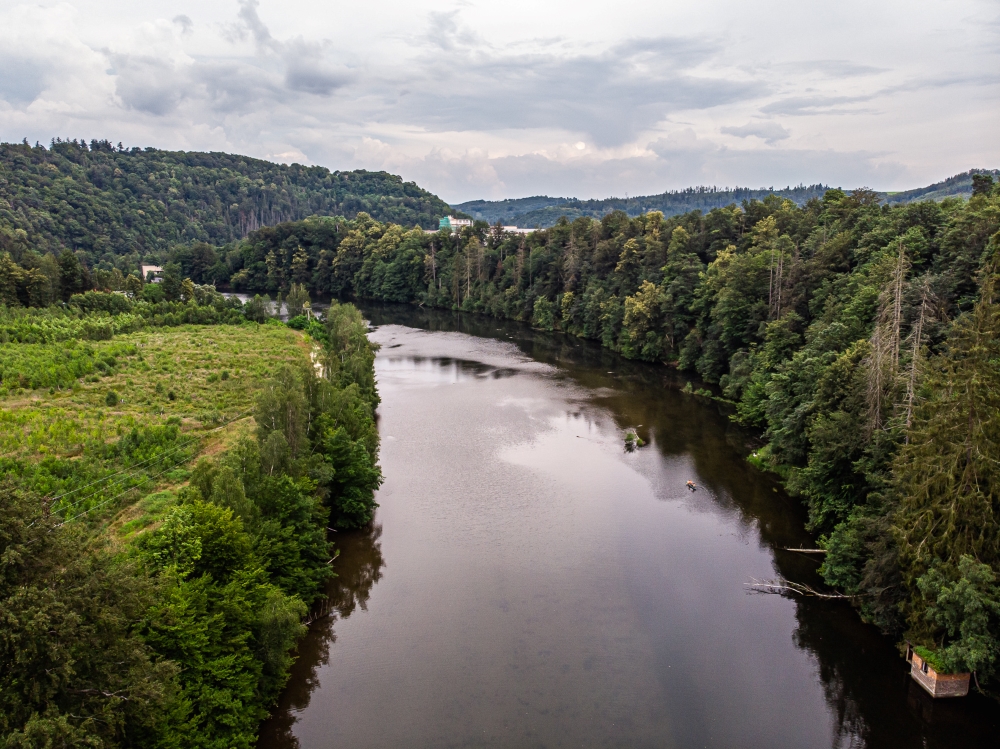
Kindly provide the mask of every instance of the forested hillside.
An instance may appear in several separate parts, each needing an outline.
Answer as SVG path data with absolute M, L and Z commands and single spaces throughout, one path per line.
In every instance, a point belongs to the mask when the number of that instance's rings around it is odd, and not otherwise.
M 323 593 L 336 552 L 326 529 L 364 527 L 373 517 L 379 474 L 373 351 L 362 316 L 351 305 L 332 306 L 325 325 L 302 318 L 288 326 L 268 318 L 266 305 L 240 303 L 187 281 L 177 302 L 150 302 L 124 295 L 91 292 L 71 298 L 68 304 L 39 309 L 0 309 L 0 649 L 0 745 L 7 747 L 106 747 L 249 749 L 287 679 L 307 615 Z
M 190 296 L 193 281 L 214 279 L 217 265 L 235 290 L 286 295 L 297 309 L 307 293 L 425 304 L 521 320 L 540 328 L 591 338 L 627 357 L 668 364 L 704 384 L 691 397 L 716 397 L 731 402 L 734 418 L 763 435 L 753 462 L 777 473 L 809 509 L 810 527 L 827 550 L 822 572 L 830 585 L 852 597 L 864 616 L 889 632 L 930 648 L 944 670 L 970 669 L 984 682 L 1000 667 L 1000 500 L 996 467 L 1000 459 L 1000 349 L 1000 309 L 995 295 L 1000 271 L 1000 192 L 989 175 L 976 174 L 972 197 L 887 205 L 874 192 L 830 190 L 800 206 L 778 196 L 670 217 L 656 211 L 633 217 L 617 210 L 598 220 L 582 217 L 524 236 L 481 222 L 455 235 L 383 223 L 362 212 L 354 219 L 315 217 L 261 229 L 224 248 L 198 242 L 174 248 L 164 283 L 142 287 L 138 279 L 84 271 L 71 253 L 49 259 L 50 270 L 25 267 L 0 254 L 0 294 L 7 304 L 36 304 L 96 283 L 140 294 L 151 304 L 168 304 Z
M 907 203 L 919 200 L 941 200 L 948 197 L 960 197 L 967 198 L 971 197 L 973 190 L 973 179 L 976 174 L 990 176 L 995 180 L 1000 179 L 1000 170 L 994 169 L 973 169 L 927 186 L 899 192 L 885 193 L 884 197 L 889 204 Z
M 658 211 L 669 217 L 694 210 L 705 212 L 732 204 L 740 204 L 744 201 L 761 200 L 772 194 L 791 201 L 801 206 L 811 199 L 820 197 L 830 188 L 822 185 L 779 188 L 751 188 L 719 189 L 712 187 L 697 187 L 648 196 L 584 200 L 543 196 L 495 201 L 479 200 L 456 204 L 455 209 L 492 224 L 500 220 L 503 224 L 531 228 L 551 228 L 562 216 L 571 221 L 581 217 L 600 219 L 611 211 L 620 210 L 633 217 L 649 212 Z M 999 170 L 972 170 L 925 187 L 894 193 L 877 193 L 881 199 L 891 204 L 901 204 L 921 200 L 940 200 L 946 197 L 970 197 L 972 193 L 972 176 L 977 173 L 988 174 L 996 178 L 1000 177 Z
M 536 327 L 594 339 L 627 357 L 666 363 L 711 386 L 697 392 L 731 401 L 736 419 L 763 434 L 754 462 L 777 473 L 809 509 L 810 526 L 828 552 L 822 570 L 830 585 L 853 597 L 863 614 L 887 631 L 934 649 L 943 669 L 971 669 L 986 681 L 1000 664 L 1000 479 L 995 468 L 1000 460 L 1000 348 L 1000 308 L 995 294 L 1000 273 L 1000 196 L 990 177 L 979 175 L 974 197 L 887 207 L 874 192 L 831 190 L 801 206 L 776 196 L 735 206 L 667 218 L 656 212 L 633 218 L 618 210 L 597 221 L 585 217 L 528 235 L 510 235 L 481 222 L 457 235 L 424 233 L 359 215 L 355 220 L 311 219 L 255 231 L 231 253 L 236 288 L 275 293 L 293 289 L 458 309 L 531 322 Z
M 362 211 L 385 221 L 436 228 L 440 217 L 449 213 L 449 207 L 437 197 L 386 172 L 332 172 L 325 168 L 277 164 L 244 156 L 221 153 L 177 152 L 112 146 L 108 141 L 54 141 L 50 147 L 0 143 L 0 247 L 17 257 L 24 251 L 59 254 L 64 248 L 81 252 L 87 266 L 136 270 L 141 259 L 152 260 L 177 243 L 201 241 L 222 245 L 261 227 L 314 215 L 336 215 L 351 217 Z
M 514 200 L 492 201 L 479 200 L 453 205 L 454 209 L 492 224 L 498 222 L 528 228 L 547 228 L 553 226 L 562 216 L 571 221 L 581 217 L 599 219 L 613 211 L 622 211 L 633 217 L 656 210 L 669 217 L 695 210 L 707 212 L 713 209 L 752 200 L 762 200 L 772 193 L 801 205 L 810 199 L 821 197 L 829 187 L 818 184 L 810 186 L 753 189 L 747 188 L 721 189 L 713 187 L 695 187 L 653 195 L 624 198 L 590 199 L 535 197 Z

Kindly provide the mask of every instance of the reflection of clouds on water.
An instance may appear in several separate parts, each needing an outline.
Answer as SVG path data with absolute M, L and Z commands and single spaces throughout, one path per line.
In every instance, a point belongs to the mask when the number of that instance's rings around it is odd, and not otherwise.
M 970 698 L 943 706 L 913 691 L 903 662 L 890 643 L 842 603 L 744 594 L 750 577 L 782 577 L 819 587 L 818 559 L 784 550 L 811 545 L 802 504 L 746 462 L 754 437 L 733 424 L 724 405 L 679 393 L 685 382 L 668 368 L 624 361 L 593 344 L 479 316 L 405 308 L 365 310 L 383 347 L 375 363 L 382 395 L 383 460 L 387 481 L 379 496 L 385 540 L 376 531 L 358 537 L 357 561 L 351 562 L 346 534 L 329 604 L 335 615 L 313 626 L 279 716 L 262 748 L 296 747 L 293 730 L 305 745 L 512 745 L 520 743 L 607 745 L 877 747 L 995 746 L 996 714 Z M 623 429 L 635 429 L 648 446 L 627 454 L 621 449 Z M 372 592 L 383 571 L 382 542 L 395 570 Z M 475 731 L 489 726 L 488 740 Z

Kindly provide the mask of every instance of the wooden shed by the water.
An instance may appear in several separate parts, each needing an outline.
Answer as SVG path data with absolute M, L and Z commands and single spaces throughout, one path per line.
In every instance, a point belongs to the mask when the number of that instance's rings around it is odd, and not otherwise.
M 968 695 L 970 680 L 970 673 L 949 674 L 939 672 L 908 642 L 906 658 L 911 665 L 911 677 L 933 697 L 937 698 L 950 697 L 960 697 Z

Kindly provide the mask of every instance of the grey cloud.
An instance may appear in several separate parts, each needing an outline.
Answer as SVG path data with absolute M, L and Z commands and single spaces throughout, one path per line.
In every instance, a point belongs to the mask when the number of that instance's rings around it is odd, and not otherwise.
M 325 96 L 349 82 L 352 77 L 344 70 L 339 70 L 325 60 L 325 44 L 309 43 L 300 38 L 287 43 L 274 38 L 257 13 L 258 0 L 240 0 L 237 29 L 241 38 L 246 38 L 247 32 L 253 37 L 260 53 L 280 56 L 285 65 L 285 84 L 292 91 Z
M 44 89 L 47 71 L 45 66 L 37 61 L 18 56 L 0 55 L 0 67 L 3 71 L 0 81 L 0 98 L 15 106 L 25 106 L 33 102 Z
M 259 0 L 239 0 L 240 9 L 237 15 L 242 27 L 242 33 L 240 38 L 245 38 L 245 33 L 249 32 L 260 47 L 270 47 L 274 44 L 274 40 L 266 26 L 260 19 L 256 9 L 259 5 Z
M 599 53 L 575 53 L 562 48 L 528 52 L 494 49 L 460 26 L 455 13 L 432 15 L 432 34 L 440 39 L 424 42 L 424 50 L 407 67 L 382 73 L 349 67 L 338 61 L 331 43 L 275 39 L 257 13 L 257 0 L 242 0 L 232 34 L 255 40 L 257 55 L 237 60 L 199 58 L 183 72 L 169 62 L 142 57 L 120 58 L 118 92 L 128 107 L 156 115 L 171 113 L 184 100 L 193 108 L 201 98 L 215 112 L 244 112 L 256 107 L 296 102 L 305 117 L 311 114 L 307 97 L 323 97 L 363 89 L 365 95 L 348 98 L 338 112 L 341 119 L 405 124 L 433 131 L 459 130 L 554 129 L 584 133 L 587 141 L 599 146 L 616 146 L 632 141 L 642 132 L 680 110 L 705 108 L 758 98 L 768 92 L 767 83 L 700 76 L 694 70 L 720 53 L 722 46 L 709 39 L 664 37 L 631 39 Z
M 349 83 L 355 77 L 345 67 L 331 64 L 325 59 L 325 51 L 323 45 L 307 43 L 301 39 L 282 45 L 282 57 L 286 66 L 285 82 L 290 89 L 300 92 L 326 96 Z
M 158 116 L 171 115 L 184 102 L 195 102 L 218 114 L 252 112 L 267 104 L 284 103 L 290 96 L 283 85 L 281 75 L 248 61 L 237 59 L 196 59 L 193 64 L 178 66 L 167 60 L 146 56 L 111 54 L 111 58 L 117 74 L 116 92 L 127 108 Z
M 204 98 L 212 110 L 218 113 L 245 113 L 257 111 L 269 105 L 287 102 L 290 97 L 282 82 L 281 76 L 275 71 L 266 69 L 252 60 L 231 59 L 197 61 L 190 71 L 189 78 L 192 93 L 190 98 Z
M 434 46 L 446 51 L 450 51 L 463 47 L 469 47 L 473 45 L 485 46 L 484 41 L 476 34 L 468 29 L 460 27 L 457 20 L 459 12 L 458 10 L 443 12 L 433 12 L 429 13 L 430 27 L 424 38 Z
M 776 122 L 762 121 L 764 122 L 751 122 L 741 126 L 725 126 L 720 129 L 722 133 L 744 138 L 752 136 L 760 138 L 770 145 L 789 137 L 791 132 Z
M 439 51 L 422 59 L 416 72 L 405 84 L 419 94 L 386 115 L 438 129 L 482 129 L 555 128 L 587 133 L 592 141 L 601 146 L 624 144 L 674 112 L 687 109 L 702 109 L 761 96 L 768 91 L 766 84 L 696 76 L 691 70 L 717 54 L 719 46 L 706 40 L 661 37 L 629 40 L 602 53 L 571 56 L 552 54 L 509 54 L 461 48 L 444 55 Z
M 176 65 L 171 61 L 150 56 L 111 55 L 117 74 L 117 93 L 128 108 L 159 116 L 173 113 L 182 102 L 199 103 L 218 115 L 233 113 L 245 114 L 275 105 L 289 104 L 299 94 L 328 95 L 352 80 L 351 72 L 325 61 L 325 45 L 305 42 L 301 39 L 285 42 L 275 39 L 257 15 L 257 0 L 242 0 L 236 24 L 229 27 L 230 36 L 252 36 L 257 46 L 257 56 L 244 58 L 201 57 L 186 65 Z
M 865 110 L 857 108 L 846 108 L 842 105 L 848 105 L 871 101 L 876 95 L 870 94 L 857 96 L 798 96 L 784 98 L 761 107 L 760 112 L 767 114 L 800 115 L 858 113 Z
M 562 162 L 535 155 L 515 156 L 488 160 L 483 163 L 474 159 L 443 159 L 435 154 L 401 169 L 405 179 L 412 179 L 452 203 L 487 196 L 517 197 L 542 193 L 598 198 L 625 194 L 653 194 L 699 184 L 725 186 L 779 186 L 818 182 L 851 188 L 866 184 L 876 186 L 890 184 L 906 174 L 906 169 L 897 162 L 884 163 L 882 154 L 825 150 L 750 151 L 721 148 L 699 141 L 686 144 L 665 139 L 657 155 L 599 161 L 585 160 Z
M 929 89 L 941 89 L 956 86 L 989 86 L 997 84 L 998 78 L 995 73 L 973 72 L 911 79 L 891 86 L 887 86 L 868 94 L 852 96 L 828 96 L 820 95 L 787 97 L 761 107 L 760 111 L 765 114 L 798 115 L 831 114 L 854 114 L 875 112 L 876 109 L 850 106 L 884 99 L 895 94 L 912 92 Z
M 318 66 L 305 64 L 297 61 L 288 66 L 285 78 L 286 83 L 290 89 L 301 92 L 319 95 L 328 95 L 348 82 L 349 77 L 338 71 Z
M 187 92 L 187 77 L 183 71 L 178 71 L 167 61 L 149 56 L 119 55 L 112 55 L 111 59 L 118 75 L 116 90 L 123 103 L 129 108 L 155 115 L 165 115 L 174 111 Z
M 186 15 L 181 14 L 176 16 L 172 20 L 173 23 L 178 24 L 181 28 L 181 33 L 186 35 L 191 33 L 194 25 L 192 20 Z
M 856 63 L 846 60 L 830 59 L 826 60 L 809 60 L 782 64 L 777 67 L 798 72 L 817 72 L 830 77 L 840 78 L 851 77 L 862 77 L 886 72 L 890 69 Z

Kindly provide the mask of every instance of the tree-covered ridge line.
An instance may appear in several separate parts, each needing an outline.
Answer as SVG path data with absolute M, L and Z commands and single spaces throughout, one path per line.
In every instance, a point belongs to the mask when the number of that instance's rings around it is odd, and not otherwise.
M 821 197 L 829 187 L 821 184 L 780 188 L 720 188 L 712 186 L 701 186 L 669 191 L 655 195 L 599 199 L 553 198 L 542 196 L 520 199 L 497 201 L 477 200 L 454 205 L 455 209 L 492 224 L 499 220 L 505 224 L 528 228 L 550 228 L 563 216 L 571 221 L 583 217 L 598 219 L 613 211 L 623 211 L 631 217 L 657 211 L 668 217 L 696 210 L 706 211 L 752 200 L 762 200 L 771 194 L 802 204 L 810 199 Z
M 471 215 L 474 219 L 532 228 L 549 228 L 563 216 L 572 221 L 583 216 L 598 219 L 615 210 L 622 210 L 632 217 L 657 210 L 668 217 L 696 210 L 704 212 L 745 201 L 762 200 L 772 194 L 791 200 L 800 206 L 814 198 L 820 198 L 830 188 L 821 184 L 816 185 L 779 188 L 722 188 L 702 186 L 631 198 L 615 198 L 582 200 L 574 198 L 556 198 L 545 196 L 495 201 L 479 200 L 455 204 L 453 208 Z M 972 193 L 972 175 L 987 174 L 1000 179 L 1000 170 L 971 170 L 928 186 L 895 193 L 878 193 L 879 197 L 889 204 L 899 204 L 928 199 L 939 200 L 949 197 L 970 197 Z
M 939 201 L 949 197 L 961 197 L 967 199 L 974 193 L 974 175 L 990 176 L 995 180 L 1000 179 L 1000 169 L 972 169 L 966 172 L 961 173 L 924 187 L 898 192 L 881 193 L 888 204 L 895 204 L 911 202 L 919 200 L 934 200 Z
M 263 226 L 305 218 L 310 215 L 353 216 L 362 211 L 385 221 L 436 228 L 439 218 L 451 212 L 447 204 L 414 184 L 384 172 L 332 172 L 325 168 L 277 164 L 240 155 L 131 148 L 95 140 L 90 142 L 54 140 L 50 147 L 0 143 L 0 247 L 19 259 L 23 250 L 59 255 L 64 248 L 79 253 L 87 266 L 137 271 L 140 260 L 157 258 L 175 244 L 202 241 L 221 246 Z
M 335 553 L 326 528 L 354 528 L 371 523 L 379 481 L 373 349 L 362 316 L 350 305 L 333 305 L 324 324 L 300 319 L 309 337 L 266 317 L 267 306 L 226 301 L 213 289 L 197 288 L 198 298 L 154 303 L 94 292 L 73 298 L 66 308 L 0 310 L 0 328 L 18 333 L 0 344 L 3 481 L 0 485 L 0 742 L 3 746 L 186 747 L 253 747 L 259 725 L 284 685 L 307 611 L 322 595 Z M 73 332 L 93 323 L 105 333 L 83 342 Z M 215 324 L 184 324 L 185 317 Z
M 295 282 L 316 293 L 403 302 L 489 314 L 596 340 L 627 357 L 662 362 L 698 376 L 735 407 L 735 418 L 763 433 L 756 459 L 782 476 L 787 488 L 808 506 L 810 528 L 828 551 L 821 571 L 829 583 L 856 599 L 862 614 L 893 635 L 935 649 L 951 669 L 973 669 L 986 684 L 1000 665 L 1000 498 L 994 467 L 1000 460 L 999 412 L 991 403 L 1000 386 L 995 282 L 1000 235 L 1000 191 L 989 176 L 976 175 L 974 197 L 886 206 L 873 192 L 831 190 L 801 207 L 775 196 L 743 205 L 668 217 L 656 212 L 632 218 L 619 210 L 599 220 L 582 218 L 527 235 L 513 235 L 480 221 L 460 234 L 418 232 L 360 215 L 353 221 L 306 221 L 262 229 L 238 244 L 240 268 L 231 280 L 244 289 L 279 293 Z

